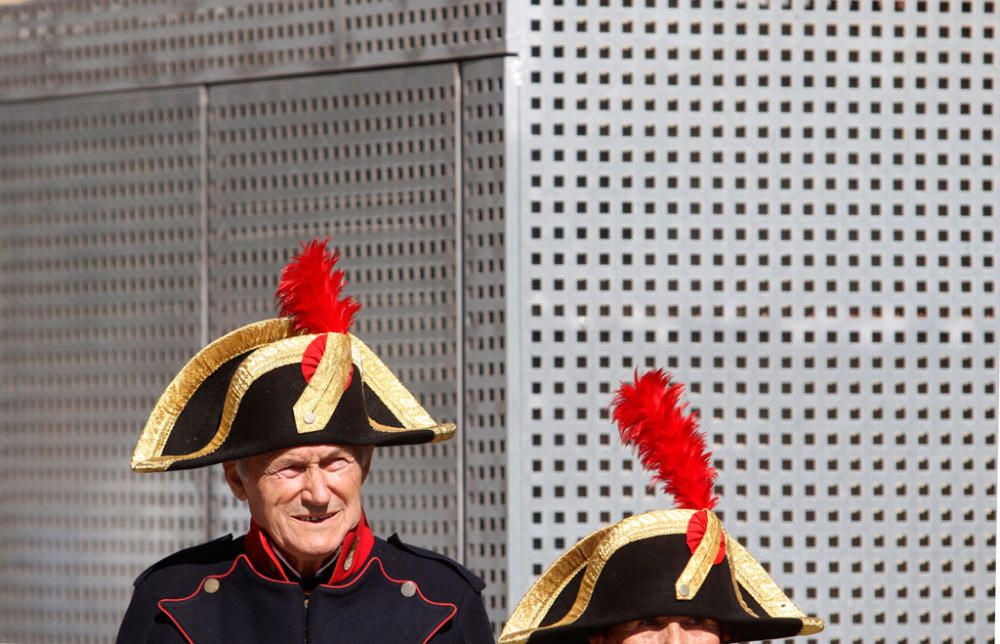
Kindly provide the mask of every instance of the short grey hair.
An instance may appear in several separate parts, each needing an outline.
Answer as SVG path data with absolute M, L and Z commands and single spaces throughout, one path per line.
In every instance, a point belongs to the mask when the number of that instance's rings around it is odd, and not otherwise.
M 241 480 L 247 478 L 247 458 L 239 459 L 234 461 L 234 467 L 237 473 Z

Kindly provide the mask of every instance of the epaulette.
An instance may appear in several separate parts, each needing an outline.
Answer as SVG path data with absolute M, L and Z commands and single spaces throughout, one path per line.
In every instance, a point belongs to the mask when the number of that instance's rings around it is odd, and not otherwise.
M 138 575 L 133 584 L 136 588 L 152 573 L 178 563 L 209 563 L 218 559 L 220 554 L 224 555 L 230 551 L 233 540 L 232 533 L 211 541 L 186 548 L 176 552 L 155 563 Z
M 386 541 L 393 546 L 410 554 L 420 557 L 437 561 L 446 565 L 457 573 L 474 589 L 480 593 L 485 587 L 485 582 L 478 576 L 457 562 L 439 553 L 433 551 L 408 544 L 402 542 L 397 534 L 393 534 Z

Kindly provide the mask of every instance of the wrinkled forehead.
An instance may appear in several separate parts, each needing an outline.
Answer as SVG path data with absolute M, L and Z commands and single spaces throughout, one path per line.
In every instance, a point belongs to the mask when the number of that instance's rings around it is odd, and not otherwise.
M 278 465 L 321 463 L 338 458 L 349 458 L 360 461 L 372 450 L 371 446 L 362 446 L 331 444 L 301 446 L 281 449 L 242 459 L 246 464 L 255 469 L 264 469 Z

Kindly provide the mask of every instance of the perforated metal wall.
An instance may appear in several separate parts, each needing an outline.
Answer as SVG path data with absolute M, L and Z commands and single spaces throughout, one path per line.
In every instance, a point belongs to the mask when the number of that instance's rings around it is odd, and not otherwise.
M 663 365 L 685 382 L 716 450 L 724 520 L 808 612 L 824 617 L 829 628 L 814 641 L 992 641 L 994 632 L 996 467 L 998 199 L 996 5 L 991 2 L 759 2 L 680 0 L 530 0 L 524 7 L 521 168 L 519 279 L 510 300 L 523 342 L 510 355 L 511 400 L 510 593 L 513 598 L 560 552 L 590 531 L 623 515 L 668 504 L 619 444 L 605 411 L 615 386 L 638 369 Z
M 201 169 L 198 92 L 172 91 L 54 102 L 44 106 L 0 107 L 0 317 L 0 405 L 3 431 L 0 462 L 0 641 L 105 641 L 117 627 L 135 575 L 162 555 L 204 538 L 204 475 L 199 472 L 137 478 L 128 468 L 131 446 L 151 407 L 171 376 L 161 365 L 182 363 L 201 346 L 199 248 Z
M 220 87 L 210 91 L 210 327 L 213 338 L 241 324 L 274 315 L 273 295 L 280 271 L 299 241 L 331 235 L 343 255 L 349 290 L 363 305 L 354 329 L 419 397 L 431 414 L 441 421 L 453 421 L 456 407 L 456 238 L 457 72 L 452 64 Z M 398 531 L 410 542 L 434 547 L 456 557 L 455 446 L 449 444 L 380 449 L 365 489 L 366 510 L 376 533 L 385 536 Z M 244 530 L 247 510 L 233 499 L 216 472 L 215 514 L 222 532 Z
M 304 0 L 300 1 L 254 0 L 173 2 L 169 0 L 76 0 L 69 2 L 54 0 L 0 5 L 0 100 L 96 92 L 116 89 L 212 82 L 386 65 L 410 64 L 503 53 L 503 0 L 418 0 L 411 2 L 344 0 Z
M 502 128 L 499 109 L 485 103 L 501 101 L 499 74 L 487 63 L 471 63 L 470 74 L 491 76 L 478 86 L 478 123 L 462 132 L 458 65 L 426 63 L 500 52 L 503 42 L 502 2 L 416 3 L 197 3 L 184 6 L 157 2 L 45 3 L 0 7 L 0 101 L 129 88 L 234 80 L 242 82 L 183 93 L 197 111 L 184 115 L 193 138 L 183 140 L 197 157 L 188 194 L 168 181 L 176 160 L 100 165 L 99 198 L 129 197 L 120 216 L 136 217 L 117 241 L 144 240 L 178 223 L 149 199 L 161 194 L 130 186 L 128 172 L 135 170 L 191 208 L 183 239 L 194 253 L 181 263 L 195 281 L 177 286 L 189 302 L 182 327 L 196 330 L 183 349 L 150 361 L 144 353 L 130 356 L 156 375 L 151 397 L 202 343 L 238 325 L 274 314 L 271 298 L 278 273 L 297 241 L 330 233 L 344 253 L 351 290 L 365 305 L 356 330 L 414 390 L 435 417 L 453 421 L 463 408 L 491 421 L 502 402 L 502 367 L 496 363 L 502 325 L 502 245 L 492 249 L 492 231 L 503 224 L 492 146 Z M 90 584 L 78 597 L 109 596 L 104 614 L 71 612 L 52 578 L 23 579 L 44 567 L 58 577 L 74 569 L 42 561 L 55 554 L 33 525 L 19 525 L 3 548 L 5 600 L 0 638 L 105 641 L 113 633 L 129 595 L 131 579 L 143 568 L 171 550 L 246 527 L 246 511 L 232 500 L 218 470 L 163 478 L 127 474 L 127 452 L 153 400 L 138 402 L 114 457 L 88 474 L 91 478 L 136 481 L 169 491 L 172 479 L 186 481 L 185 494 L 142 499 L 116 498 L 115 510 L 162 516 L 163 531 L 116 532 L 116 519 L 88 542 L 68 535 L 76 551 L 95 556 L 114 541 L 138 553 L 126 564 L 114 552 L 101 554 L 99 567 L 114 559 L 120 577 Z M 377 534 L 402 533 L 406 540 L 458 557 L 460 466 L 456 444 L 381 450 L 366 489 L 366 507 Z M 40 126 L 27 129 L 24 139 L 51 152 L 51 128 L 77 128 L 92 144 L 70 150 L 81 161 L 131 155 L 115 135 L 133 128 L 148 132 L 143 144 L 172 146 L 168 131 L 179 117 L 168 110 L 124 122 L 112 116 L 60 124 L 63 112 L 88 103 L 46 99 L 5 113 L 38 115 Z M 476 367 L 483 366 L 491 390 L 484 400 L 460 406 L 460 290 L 464 286 L 484 343 L 466 352 Z M 467 218 L 476 235 L 468 264 L 462 269 L 459 162 L 465 136 L 481 168 Z M 252 78 L 419 63 L 418 67 L 254 83 Z M 79 178 L 63 167 L 65 149 L 39 159 L 38 176 L 57 182 Z M 137 100 L 140 107 L 162 95 L 129 94 L 96 101 L 94 110 L 115 112 Z M 100 307 L 117 297 L 117 288 L 96 277 L 79 285 Z M 27 511 L 24 475 L 12 469 L 10 518 Z M 25 436 L 34 449 L 62 453 L 59 436 Z M 60 224 L 55 217 L 36 227 L 19 217 L 9 224 L 14 236 Z M 80 223 L 86 252 L 100 233 L 100 220 Z M 139 329 L 150 320 L 127 317 L 137 336 L 157 342 L 157 335 Z M 504 578 L 496 543 L 489 550 L 492 577 Z M 38 382 L 58 381 L 54 365 L 40 369 Z M 484 480 L 496 490 L 504 482 L 493 466 Z M 49 290 L 58 276 L 46 274 L 31 278 Z M 175 321 L 145 306 L 164 330 Z M 87 391 L 93 401 L 113 400 L 111 391 Z M 30 325 L 32 313 L 11 312 L 10 319 Z M 147 264 L 160 268 L 172 259 L 161 252 Z M 159 288 L 147 296 L 158 303 L 173 295 Z M 7 165 L 17 167 L 25 150 L 14 149 Z M 47 209 L 48 193 L 32 202 L 36 210 Z M 17 184 L 24 172 L 12 170 L 4 177 Z M 172 516 L 185 517 L 183 530 L 171 525 Z M 123 183 L 115 184 L 115 173 L 125 169 Z M 27 290 L 15 277 L 18 297 Z M 128 313 L 119 305 L 108 317 Z M 489 510 L 502 517 L 502 504 Z M 103 335 L 113 341 L 117 327 Z
M 127 473 L 128 454 L 144 416 L 172 374 L 207 338 L 272 313 L 277 272 L 298 240 L 330 233 L 344 251 L 351 291 L 366 305 L 357 329 L 440 419 L 460 418 L 461 445 L 384 450 L 366 487 L 368 510 L 380 535 L 399 530 L 407 539 L 465 559 L 488 583 L 487 606 L 498 625 L 534 575 L 574 541 L 601 524 L 665 503 L 618 442 L 604 411 L 614 388 L 637 368 L 665 365 L 687 384 L 717 451 L 724 520 L 806 610 L 828 620 L 820 641 L 992 641 L 994 636 L 997 379 L 997 3 L 686 0 L 529 0 L 519 3 L 200 3 L 38 3 L 0 7 L 0 100 L 226 80 L 223 86 L 0 106 L 0 176 L 3 444 L 0 448 L 0 639 L 16 641 L 106 641 L 115 630 L 134 575 L 165 552 L 246 526 L 245 510 L 233 504 L 218 472 L 142 477 Z M 385 65 L 405 68 L 268 81 L 260 78 Z M 518 58 L 433 64 L 506 50 Z
M 510 62 L 500 58 L 462 64 L 461 68 L 463 189 L 463 301 L 462 408 L 464 528 L 465 563 L 486 581 L 486 605 L 494 625 L 501 626 L 508 613 L 506 598 L 507 576 L 507 507 L 506 494 L 507 468 L 506 443 L 507 439 L 506 302 L 507 257 L 505 240 L 507 235 L 505 176 L 507 169 L 504 87 Z
M 127 470 L 129 451 L 146 414 L 171 375 L 208 339 L 246 322 L 275 314 L 271 297 L 279 271 L 298 241 L 331 233 L 344 255 L 351 290 L 365 306 L 355 329 L 409 385 L 439 420 L 454 420 L 458 394 L 456 235 L 459 139 L 457 66 L 440 65 L 297 80 L 235 85 L 199 92 L 139 94 L 4 108 L 4 195 L 6 283 L 4 311 L 8 418 L 18 419 L 5 427 L 4 584 L 0 637 L 23 641 L 106 641 L 115 631 L 136 573 L 166 553 L 219 534 L 246 530 L 246 511 L 232 500 L 218 470 L 166 476 L 135 476 Z M 366 507 L 377 534 L 402 533 L 406 540 L 458 557 L 455 445 L 381 449 L 366 488 Z M 56 340 L 63 331 L 95 342 L 94 349 L 42 347 L 35 339 Z M 59 465 L 96 449 L 106 456 L 63 474 Z M 61 382 L 73 392 L 70 403 L 39 403 Z M 101 446 L 80 442 L 79 409 Z M 94 503 L 94 510 L 57 512 L 68 499 Z M 35 384 L 18 387 L 27 366 Z M 108 422 L 122 430 L 108 434 Z

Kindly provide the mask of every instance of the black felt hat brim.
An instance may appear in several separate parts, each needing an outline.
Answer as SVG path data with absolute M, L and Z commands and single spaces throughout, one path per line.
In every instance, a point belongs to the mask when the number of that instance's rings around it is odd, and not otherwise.
M 638 515 L 598 530 L 580 541 L 553 563 L 536 581 L 515 608 L 500 639 L 501 644 L 587 642 L 588 637 L 629 621 L 662 617 L 710 618 L 719 624 L 729 642 L 783 638 L 822 631 L 822 621 L 802 614 L 758 563 L 736 540 L 726 536 L 726 557 L 712 566 L 691 599 L 678 599 L 676 585 L 692 555 L 686 539 L 686 530 L 694 510 L 661 510 Z
M 570 625 L 537 631 L 527 640 L 532 643 L 586 642 L 587 637 L 616 625 L 634 620 L 659 617 L 687 617 L 710 618 L 718 622 L 731 642 L 789 637 L 798 634 L 802 627 L 801 619 L 771 618 L 754 602 L 756 618 L 746 613 L 736 596 L 728 559 L 714 566 L 695 597 L 684 601 L 676 599 L 675 584 L 690 556 L 684 534 L 655 537 L 627 544 L 618 549 L 607 561 L 584 613 Z M 585 570 L 581 570 L 560 594 L 539 626 L 543 627 L 556 623 L 570 608 L 576 599 Z
M 348 354 L 344 354 L 351 372 L 350 380 L 322 427 L 312 431 L 296 424 L 295 407 L 309 384 L 302 370 L 302 353 L 315 337 L 296 333 L 287 319 L 273 319 L 239 328 L 205 347 L 175 377 L 154 408 L 133 453 L 132 468 L 136 471 L 156 471 L 189 469 L 303 445 L 328 444 L 388 446 L 445 441 L 455 432 L 453 424 L 436 424 L 381 360 L 355 336 L 349 336 Z M 345 347 L 346 336 L 340 336 L 340 346 Z
M 169 470 L 189 469 L 299 446 L 327 444 L 384 446 L 431 442 L 435 436 L 432 430 L 401 430 L 397 432 L 382 432 L 372 429 L 361 375 L 356 366 L 348 387 L 327 424 L 321 430 L 305 433 L 298 433 L 292 408 L 305 386 L 300 366 L 296 364 L 277 368 L 255 380 L 244 396 L 227 438 L 221 447 L 210 454 L 192 459 L 177 460 L 169 466 Z M 163 452 L 163 457 L 182 456 L 198 449 L 211 439 L 208 428 L 212 431 L 218 426 L 222 409 L 214 376 L 204 383 L 205 395 L 199 390 L 179 417 Z M 379 404 L 382 424 L 396 425 L 397 421 L 383 404 Z M 224 369 L 218 378 L 226 378 Z

